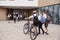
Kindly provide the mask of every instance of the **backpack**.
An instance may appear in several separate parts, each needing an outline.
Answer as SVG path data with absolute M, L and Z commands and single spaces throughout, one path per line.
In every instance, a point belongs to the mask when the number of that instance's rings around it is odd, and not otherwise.
M 43 16 L 41 16 L 41 20 L 40 18 L 41 23 L 45 23 L 46 22 L 46 18 Z
M 47 16 L 46 20 L 49 24 L 51 20 L 51 17 L 49 16 Z
M 33 19 L 34 22 L 38 22 L 38 16 L 37 15 L 35 16 L 33 15 L 34 18 Z

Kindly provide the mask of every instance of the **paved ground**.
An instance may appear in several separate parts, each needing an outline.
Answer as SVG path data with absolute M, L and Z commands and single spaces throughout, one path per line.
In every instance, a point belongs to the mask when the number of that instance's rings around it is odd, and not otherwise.
M 25 35 L 23 32 L 23 25 L 27 22 L 24 21 L 18 22 L 14 24 L 12 20 L 11 23 L 8 23 L 8 21 L 0 21 L 0 40 L 31 40 L 29 34 Z M 35 39 L 38 40 L 60 40 L 60 25 L 50 24 L 49 25 L 49 35 L 44 34 L 43 36 L 42 34 L 38 35 L 39 36 Z

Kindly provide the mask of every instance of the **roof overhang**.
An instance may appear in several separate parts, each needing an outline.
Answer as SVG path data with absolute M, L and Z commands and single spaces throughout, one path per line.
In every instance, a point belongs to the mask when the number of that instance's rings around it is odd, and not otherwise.
M 4 8 L 15 9 L 34 9 L 39 7 L 36 6 L 0 6 L 0 7 Z

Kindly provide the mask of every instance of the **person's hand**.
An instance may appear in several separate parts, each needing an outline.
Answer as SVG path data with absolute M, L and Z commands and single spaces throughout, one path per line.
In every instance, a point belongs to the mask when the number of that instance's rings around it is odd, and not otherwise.
M 28 17 L 24 19 L 26 20 L 30 18 L 28 18 Z

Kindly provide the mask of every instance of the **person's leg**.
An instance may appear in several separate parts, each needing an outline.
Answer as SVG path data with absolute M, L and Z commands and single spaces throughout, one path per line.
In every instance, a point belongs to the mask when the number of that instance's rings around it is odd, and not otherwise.
M 10 16 L 8 19 L 8 23 L 10 23 Z
M 14 18 L 14 23 L 16 23 L 16 18 Z
M 45 28 L 47 36 L 48 34 L 48 23 L 45 23 Z
M 37 25 L 35 21 L 33 26 L 35 26 L 33 28 L 35 33 L 36 31 L 37 33 Z
M 9 17 L 8 19 L 8 23 L 11 23 L 9 21 Z
M 47 33 L 48 31 L 48 23 L 45 23 L 45 27 Z
M 40 26 L 38 27 L 39 33 L 37 34 L 40 34 Z
M 16 17 L 16 21 L 18 21 L 18 17 Z
M 39 22 L 39 35 L 40 33 L 40 28 L 42 31 L 44 35 L 44 31 L 42 27 L 42 24 L 43 23 Z
M 37 31 L 37 27 L 35 25 L 34 28 L 33 27 L 35 34 Z
M 41 28 L 43 35 L 44 33 L 44 31 L 42 27 L 43 24 L 41 23 L 40 30 Z
M 49 26 L 45 27 L 47 33 L 48 31 L 48 27 Z

